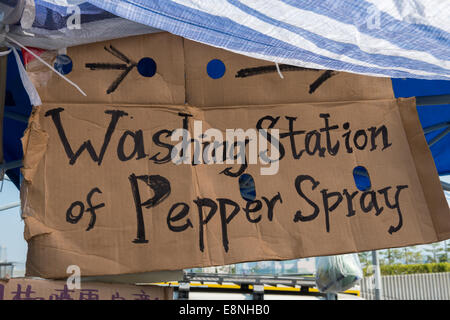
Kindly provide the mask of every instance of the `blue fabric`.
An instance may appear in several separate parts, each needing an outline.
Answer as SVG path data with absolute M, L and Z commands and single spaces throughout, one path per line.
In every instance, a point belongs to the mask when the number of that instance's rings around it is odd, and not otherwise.
M 22 116 L 29 117 L 32 109 L 29 99 L 22 84 L 19 74 L 16 61 L 13 54 L 8 55 L 6 96 L 5 111 L 6 112 L 14 113 Z M 23 159 L 21 139 L 28 124 L 23 122 L 4 117 L 3 122 L 3 143 L 4 159 L 6 163 Z M 16 168 L 7 171 L 6 173 L 13 183 L 14 183 L 18 189 L 20 185 L 20 169 Z
M 422 127 L 425 128 L 445 122 L 450 122 L 450 105 L 443 105 L 441 106 L 421 106 L 417 108 Z M 446 136 L 430 147 L 439 175 L 450 175 L 450 134 L 447 134 Z M 425 135 L 428 142 L 446 129 L 440 129 Z M 450 93 L 450 91 L 446 93 Z
M 394 79 L 392 80 L 394 91 L 396 97 L 407 97 L 418 96 L 439 95 L 450 94 L 450 81 L 430 81 L 414 79 Z M 421 106 L 417 107 L 419 118 L 423 128 L 427 128 L 441 123 L 450 122 L 450 105 L 440 105 L 438 106 Z M 433 156 L 439 175 L 450 175 L 450 134 L 447 135 L 429 148 Z M 428 142 L 445 130 L 443 127 L 442 129 L 436 130 L 425 135 Z
M 345 23 L 355 25 L 361 33 L 369 34 L 377 38 L 393 41 L 403 48 L 410 50 L 420 50 L 430 52 L 437 57 L 449 59 L 450 51 L 444 47 L 448 45 L 450 39 L 450 34 L 438 28 L 422 24 L 412 24 L 397 19 L 386 13 L 382 12 L 380 16 L 380 23 L 385 28 L 375 29 L 370 29 L 365 22 L 367 18 L 371 4 L 363 0 L 353 1 L 340 0 L 326 1 L 312 1 L 284 0 L 283 1 L 293 6 L 312 11 L 319 14 L 331 17 Z

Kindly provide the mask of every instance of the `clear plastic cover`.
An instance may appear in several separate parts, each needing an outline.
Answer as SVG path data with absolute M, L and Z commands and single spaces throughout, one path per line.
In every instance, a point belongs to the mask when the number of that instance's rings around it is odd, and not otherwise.
M 357 254 L 347 254 L 343 255 L 316 257 L 316 274 L 315 278 L 317 286 L 320 292 L 329 293 L 338 293 L 349 289 L 357 284 L 362 279 L 363 274 L 359 258 Z

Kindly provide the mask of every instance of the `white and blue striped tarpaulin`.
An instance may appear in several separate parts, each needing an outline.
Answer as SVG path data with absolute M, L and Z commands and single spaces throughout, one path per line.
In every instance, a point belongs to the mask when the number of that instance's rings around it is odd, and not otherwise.
M 249 56 L 274 62 L 310 68 L 344 71 L 368 75 L 397 78 L 450 79 L 450 0 L 247 0 L 86 0 L 35 0 L 37 12 L 47 4 L 45 8 L 65 13 L 56 6 L 64 7 L 63 3 L 80 5 L 84 26 L 110 18 L 109 14 L 172 33 L 189 39 Z M 48 22 L 44 19 L 39 27 L 44 29 Z
M 89 0 L 90 3 L 116 15 L 197 41 L 246 55 L 275 62 L 311 68 L 338 70 L 377 76 L 386 76 L 395 78 L 450 79 L 450 0 L 360 0 L 356 1 L 340 0 L 210 0 Z

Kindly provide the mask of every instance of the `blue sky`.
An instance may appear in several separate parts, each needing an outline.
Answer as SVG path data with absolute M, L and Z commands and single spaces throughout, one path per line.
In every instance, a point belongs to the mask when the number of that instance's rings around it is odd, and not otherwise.
M 20 207 L 9 209 L 4 211 L 0 211 L 0 246 L 7 246 L 7 255 L 8 261 L 17 262 L 25 262 L 26 258 L 27 246 L 26 242 L 23 237 L 24 224 L 20 216 Z M 4 180 L 3 189 L 0 193 L 0 206 L 20 201 L 19 192 L 15 186 L 9 180 Z

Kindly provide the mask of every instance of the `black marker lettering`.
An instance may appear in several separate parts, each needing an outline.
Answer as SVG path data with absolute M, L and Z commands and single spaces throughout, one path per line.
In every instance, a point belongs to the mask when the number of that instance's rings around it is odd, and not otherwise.
M 349 143 L 350 138 L 351 130 L 348 129 L 350 128 L 350 126 L 349 122 L 347 122 L 343 124 L 343 128 L 346 130 L 349 130 L 349 131 L 344 134 L 341 136 L 345 138 L 345 146 L 347 150 L 347 153 L 352 153 L 353 151 L 353 150 L 350 145 L 350 141 Z
M 83 216 L 85 211 L 89 212 L 91 214 L 91 218 L 89 222 L 88 226 L 86 230 L 87 231 L 91 230 L 94 226 L 96 221 L 96 210 L 105 207 L 105 203 L 101 203 L 97 205 L 92 205 L 92 197 L 94 193 L 102 193 L 99 188 L 93 188 L 88 194 L 86 199 L 87 205 L 87 210 L 84 205 L 81 201 L 74 201 L 66 212 L 66 221 L 72 224 L 76 224 L 81 220 Z M 78 216 L 73 215 L 73 209 L 78 206 L 80 208 Z
M 355 215 L 356 213 L 353 207 L 353 198 L 360 192 L 356 191 L 351 194 L 346 190 L 348 189 L 344 189 L 343 192 L 347 200 L 348 210 L 347 217 L 350 217 Z
M 311 131 L 310 131 L 306 134 L 305 141 L 305 148 L 306 152 L 310 155 L 314 155 L 317 151 L 318 152 L 320 157 L 324 157 L 326 149 L 321 147 L 321 136 L 319 132 L 315 130 Z M 312 137 L 315 137 L 315 143 L 313 147 L 313 149 L 311 149 L 311 141 Z
M 237 214 L 240 210 L 240 209 L 239 205 L 235 202 L 229 199 L 223 198 L 218 198 L 217 200 L 219 203 L 221 220 L 222 232 L 222 239 L 225 252 L 229 251 L 228 229 L 227 228 L 228 225 Z M 232 212 L 227 216 L 226 207 L 228 205 L 230 205 L 234 207 Z
M 136 176 L 135 174 L 131 174 L 129 177 L 137 215 L 137 236 L 135 240 L 132 241 L 135 243 L 148 243 L 148 240 L 146 240 L 145 229 L 145 225 L 143 215 L 142 206 L 148 209 L 156 206 L 164 200 L 170 195 L 171 191 L 170 182 L 165 178 L 161 176 L 157 175 L 146 175 Z M 139 180 L 144 182 L 154 192 L 154 196 L 143 203 L 140 195 L 138 182 Z
M 295 180 L 295 187 L 297 191 L 298 194 L 310 205 L 314 208 L 314 212 L 310 215 L 306 216 L 302 214 L 303 213 L 299 210 L 297 211 L 294 217 L 294 222 L 302 221 L 303 222 L 314 220 L 318 215 L 320 211 L 320 210 L 316 203 L 315 203 L 306 196 L 303 192 L 301 185 L 304 181 L 310 181 L 312 184 L 312 190 L 315 190 L 316 188 L 320 183 L 320 182 L 315 180 L 315 179 L 308 175 L 299 175 Z
M 354 139 L 353 139 L 355 147 L 360 150 L 364 150 L 365 146 L 366 147 L 368 140 L 367 134 L 366 134 L 365 130 L 357 130 L 355 134 Z M 361 145 L 358 141 L 358 138 L 361 138 L 359 137 L 363 137 L 363 142 Z
M 262 198 L 265 202 L 268 207 L 268 217 L 269 221 L 271 221 L 273 220 L 274 212 L 274 208 L 277 201 L 278 201 L 281 203 L 283 202 L 281 196 L 279 192 L 276 196 L 275 196 L 270 200 L 267 198 L 263 196 Z
M 154 144 L 160 147 L 166 148 L 168 151 L 167 155 L 165 157 L 158 159 L 160 152 L 159 152 L 152 156 L 149 160 L 153 160 L 155 164 L 162 164 L 167 163 L 171 161 L 171 153 L 174 146 L 170 144 L 162 142 L 161 141 L 161 136 L 165 134 L 165 137 L 169 137 L 172 135 L 173 131 L 167 130 L 166 128 L 155 133 L 152 138 Z
M 104 112 L 111 115 L 111 120 L 109 124 L 108 128 L 105 134 L 104 141 L 99 156 L 96 152 L 92 145 L 91 141 L 89 140 L 83 143 L 76 153 L 74 153 L 72 148 L 69 143 L 64 129 L 62 125 L 61 118 L 61 112 L 65 110 L 62 108 L 55 108 L 57 109 L 52 109 L 46 112 L 44 116 L 51 116 L 55 126 L 57 130 L 65 151 L 70 161 L 69 162 L 70 165 L 74 165 L 76 161 L 81 154 L 86 148 L 90 155 L 93 161 L 94 161 L 101 165 L 103 158 L 109 143 L 112 135 L 120 118 L 129 114 L 119 110 L 108 110 Z
M 325 189 L 321 190 L 324 206 L 326 229 L 327 232 L 330 232 L 330 225 L 329 221 L 330 219 L 329 214 L 336 209 L 343 199 L 342 195 L 338 192 L 334 192 L 328 193 L 328 189 Z M 333 197 L 337 197 L 337 199 L 331 207 L 329 205 L 329 199 Z
M 204 251 L 204 227 L 210 220 L 213 217 L 217 210 L 217 204 L 212 199 L 206 198 L 196 198 L 198 199 L 193 202 L 197 204 L 197 205 L 199 216 L 199 247 L 202 252 Z M 206 218 L 204 218 L 203 213 L 203 207 L 209 207 L 210 209 L 209 213 L 207 214 Z
M 174 232 L 181 232 L 185 230 L 189 227 L 193 228 L 192 222 L 189 218 L 187 219 L 185 224 L 180 226 L 173 226 L 172 223 L 180 220 L 186 217 L 189 213 L 189 206 L 185 203 L 175 203 L 171 208 L 168 214 L 167 219 L 167 224 L 170 230 Z M 174 216 L 172 216 L 175 211 L 178 207 L 182 207 L 180 211 Z
M 400 230 L 403 225 L 402 213 L 401 212 L 399 200 L 401 190 L 408 188 L 408 186 L 406 185 L 399 185 L 401 186 L 397 186 L 397 190 L 395 196 L 395 203 L 391 204 L 388 198 L 388 192 L 391 187 L 387 187 L 378 191 L 379 193 L 384 195 L 385 202 L 387 206 L 391 209 L 396 209 L 399 217 L 399 221 L 397 226 L 390 226 L 388 232 L 391 234 Z
M 320 114 L 319 117 L 323 118 L 325 122 L 325 127 L 321 129 L 320 128 L 320 132 L 325 132 L 326 134 L 327 148 L 329 154 L 333 156 L 335 156 L 337 153 L 339 149 L 340 144 L 338 140 L 332 147 L 332 145 L 330 133 L 331 130 L 335 130 L 339 128 L 339 126 L 338 125 L 334 125 L 330 127 L 329 122 L 329 120 L 330 114 Z
M 135 132 L 127 130 L 121 137 L 118 144 L 117 153 L 119 160 L 123 161 L 127 161 L 133 159 L 137 153 L 136 161 L 146 157 L 144 146 L 144 141 L 142 129 Z M 133 151 L 129 155 L 125 155 L 125 144 L 127 136 L 129 136 L 133 139 L 134 145 Z
M 262 216 L 261 213 L 258 217 L 254 218 L 251 217 L 250 214 L 251 213 L 257 212 L 261 210 L 262 206 L 262 202 L 259 200 L 256 200 L 252 201 L 247 201 L 246 206 L 244 209 L 248 221 L 252 223 L 257 223 L 262 220 Z M 251 207 L 252 205 L 256 205 L 252 208 Z
M 376 149 L 377 148 L 376 141 L 375 141 L 378 135 L 382 134 L 382 138 L 383 146 L 382 150 L 384 150 L 393 145 L 391 144 L 393 143 L 389 143 L 387 126 L 383 125 L 377 129 L 376 127 L 371 127 L 368 129 L 371 133 L 371 147 L 370 151 L 372 151 Z
M 374 207 L 376 211 L 375 214 L 377 216 L 382 212 L 384 208 L 383 207 L 379 208 L 377 200 L 375 191 L 366 191 L 361 195 L 360 202 L 361 208 L 365 213 L 370 212 Z M 370 196 L 370 201 L 366 206 L 366 197 L 367 197 Z
M 297 118 L 295 117 L 290 117 L 286 116 L 286 118 L 289 122 L 289 132 L 280 135 L 280 139 L 282 138 L 289 137 L 290 139 L 292 154 L 295 160 L 296 159 L 300 159 L 300 158 L 305 151 L 304 149 L 300 151 L 297 153 L 295 138 L 296 135 L 305 134 L 306 131 L 302 130 L 296 131 L 294 131 L 294 122 L 295 122 Z
M 280 118 L 279 116 L 275 118 L 271 116 L 268 115 L 259 119 L 256 125 L 258 132 L 262 132 L 263 137 L 271 144 L 272 139 L 276 140 L 276 138 L 269 134 L 267 130 L 269 129 L 273 129 L 273 128 L 276 124 Z M 283 159 L 283 158 L 285 154 L 285 150 L 281 142 L 278 143 L 279 158 L 277 159 L 273 159 L 273 161 L 279 160 Z M 271 121 L 270 122 L 270 124 L 266 130 L 265 131 L 262 127 L 263 122 L 267 120 Z M 283 135 L 284 134 L 280 134 L 280 140 Z M 264 131 L 259 131 L 262 130 Z M 284 137 L 286 136 L 285 134 Z

